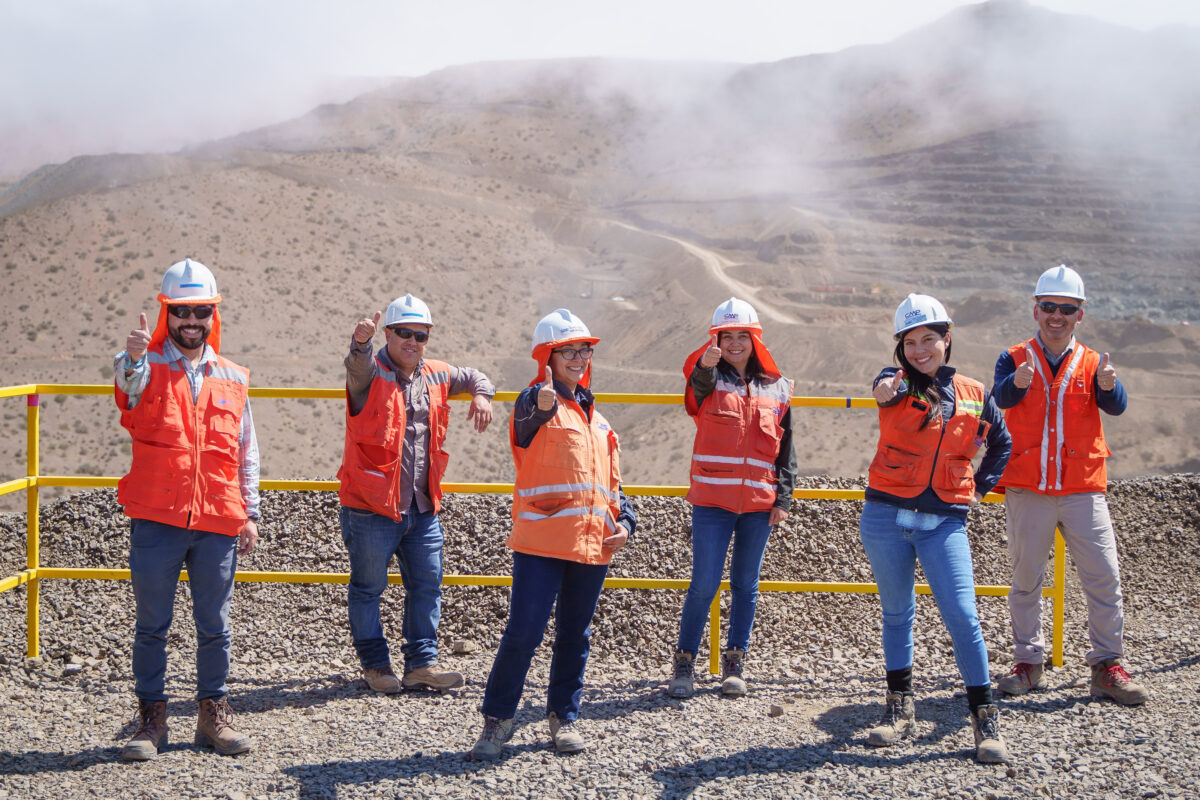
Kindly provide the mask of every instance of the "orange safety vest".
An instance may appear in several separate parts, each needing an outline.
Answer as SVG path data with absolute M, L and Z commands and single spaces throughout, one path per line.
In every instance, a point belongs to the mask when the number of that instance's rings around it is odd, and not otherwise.
M 527 448 L 516 446 L 514 421 L 510 418 L 510 444 L 516 468 L 512 514 L 514 524 L 506 545 L 514 551 L 593 565 L 609 564 L 612 554 L 602 549 L 602 539 L 616 533 L 620 506 L 619 440 L 606 420 L 593 406 L 591 420 L 577 402 L 559 396 L 555 415 L 538 430 Z
M 121 414 L 121 424 L 132 437 L 132 459 L 130 471 L 118 482 L 118 499 L 128 517 L 150 520 L 182 528 L 238 536 L 247 517 L 239 476 L 240 437 L 243 411 L 248 395 L 249 371 L 218 355 L 203 380 L 197 401 L 193 401 L 190 383 L 181 365 L 165 358 L 161 342 L 147 349 L 151 377 L 136 406 L 128 408 L 129 397 L 117 387 L 114 395 Z
M 777 482 L 775 463 L 780 451 L 783 430 L 781 421 L 790 404 L 793 384 L 790 379 L 780 377 L 773 380 L 750 380 L 744 388 L 718 371 L 715 390 L 705 398 L 694 418 L 697 425 L 691 464 L 690 485 L 686 500 L 694 505 L 716 507 L 739 513 L 771 510 L 775 502 Z
M 974 496 L 975 484 L 971 460 L 986 440 L 991 425 L 982 419 L 985 396 L 984 386 L 980 382 L 954 374 L 955 412 L 948 422 L 939 415 L 920 428 L 926 416 L 927 401 L 908 394 L 896 405 L 879 408 L 880 435 L 876 453 L 869 469 L 869 487 L 902 498 L 916 497 L 930 485 L 942 501 L 951 504 L 968 504 Z
M 400 374 L 383 363 L 378 353 L 375 358 L 378 370 L 372 382 L 365 406 L 355 415 L 351 414 L 347 397 L 345 440 L 342 463 L 338 473 L 340 483 L 339 502 L 344 506 L 368 510 L 398 521 L 408 509 L 399 509 L 402 452 L 406 426 L 406 402 L 400 386 Z M 435 513 L 439 513 L 442 495 L 441 484 L 449 460 L 444 445 L 449 415 L 448 390 L 451 378 L 449 364 L 425 359 L 421 369 L 429 399 L 428 486 Z
M 1077 342 L 1068 361 L 1062 364 L 1052 380 L 1048 362 L 1036 338 L 1014 346 L 1008 351 L 1017 367 L 1025 362 L 1027 345 L 1035 352 L 1036 372 L 1023 400 L 1005 412 L 1007 426 L 1012 437 L 1012 454 L 999 485 L 1006 487 L 1025 488 L 1051 495 L 1061 495 L 1085 492 L 1107 492 L 1106 458 L 1111 454 L 1105 439 L 1099 410 L 1094 393 L 1095 378 L 1099 365 L 1099 354 Z

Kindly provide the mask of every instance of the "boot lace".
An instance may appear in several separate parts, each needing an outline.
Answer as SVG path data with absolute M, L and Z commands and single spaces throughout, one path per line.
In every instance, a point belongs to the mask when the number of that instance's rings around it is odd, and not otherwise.
M 221 701 L 207 701 L 210 702 L 215 729 L 218 733 L 224 729 L 232 727 L 232 711 L 227 702 Z
M 1105 680 L 1109 685 L 1114 685 L 1124 687 L 1132 682 L 1132 678 L 1122 665 L 1117 664 L 1104 668 Z
M 903 695 L 890 695 L 887 699 L 883 723 L 886 726 L 890 726 L 896 728 L 900 728 L 899 724 L 903 717 L 903 712 L 904 700 Z
M 1013 669 L 1010 674 L 1017 676 L 1026 686 L 1032 687 L 1033 683 L 1030 674 L 1033 665 L 1026 663 L 1018 663 Z
M 489 741 L 497 741 L 500 737 L 500 726 L 501 720 L 496 717 L 486 716 L 483 731 L 480 738 Z
M 739 654 L 727 653 L 724 657 L 724 661 L 723 668 L 725 677 L 742 677 L 743 671 L 743 659 Z
M 978 718 L 978 727 L 983 739 L 999 739 L 998 713 L 990 713 L 980 710 Z
M 675 661 L 673 678 L 678 679 L 694 677 L 694 663 L 693 659 L 680 657 Z

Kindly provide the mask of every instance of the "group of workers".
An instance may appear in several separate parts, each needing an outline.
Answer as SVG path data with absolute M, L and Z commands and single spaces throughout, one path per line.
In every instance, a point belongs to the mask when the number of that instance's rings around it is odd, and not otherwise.
M 991 390 L 950 367 L 952 320 L 938 299 L 911 293 L 894 313 L 895 365 L 882 369 L 872 387 L 879 409 L 879 440 L 869 475 L 859 534 L 879 591 L 886 684 L 884 720 L 866 734 L 869 745 L 890 746 L 914 734 L 913 641 L 916 563 L 920 563 L 948 632 L 964 683 L 978 761 L 1007 762 L 976 605 L 966 523 L 970 508 L 996 486 L 1005 491 L 1015 665 L 996 687 L 1013 696 L 1045 687 L 1040 591 L 1055 529 L 1060 528 L 1075 560 L 1089 607 L 1091 693 L 1134 706 L 1149 695 L 1123 668 L 1123 612 L 1116 544 L 1105 498 L 1107 449 L 1099 413 L 1122 414 L 1127 396 L 1109 359 L 1075 340 L 1085 301 L 1083 280 L 1073 269 L 1059 265 L 1040 276 L 1033 297 L 1034 336 L 1000 354 Z M 144 313 L 114 361 L 116 402 L 132 439 L 132 468 L 119 484 L 118 497 L 131 521 L 130 564 L 136 611 L 132 664 L 138 707 L 137 731 L 121 752 L 125 760 L 151 760 L 167 744 L 166 645 L 180 569 L 188 569 L 195 625 L 198 717 L 194 743 L 227 755 L 247 752 L 253 741 L 234 725 L 226 684 L 230 660 L 229 612 L 238 555 L 251 553 L 258 539 L 260 458 L 248 399 L 249 371 L 220 356 L 221 297 L 210 269 L 191 258 L 166 270 L 153 331 Z M 480 434 L 492 423 L 494 386 L 481 371 L 424 358 L 434 321 L 427 304 L 408 293 L 354 326 L 346 359 L 345 453 L 338 473 L 341 533 L 351 562 L 347 618 L 364 681 L 373 692 L 444 691 L 463 685 L 463 675 L 437 667 L 444 535 L 439 518 L 450 395 L 471 395 L 467 419 Z M 610 561 L 636 530 L 636 511 L 621 489 L 618 436 L 596 407 L 590 384 L 596 336 L 568 309 L 558 309 L 538 321 L 533 333 L 534 378 L 516 399 L 507 434 L 516 469 L 509 547 L 513 555 L 509 616 L 484 689 L 482 730 L 470 756 L 496 759 L 511 736 L 527 673 L 552 613 L 556 621 L 546 708 L 550 739 L 560 753 L 588 747 L 578 723 L 592 621 Z M 673 698 L 691 697 L 699 642 L 730 551 L 731 608 L 719 692 L 735 699 L 746 694 L 745 662 L 754 621 L 759 576 L 770 532 L 789 515 L 796 474 L 791 421 L 792 381 L 780 374 L 752 305 L 733 297 L 714 311 L 706 342 L 684 360 L 685 409 L 697 425 L 690 468 L 692 565 L 667 692 Z M 379 605 L 394 555 L 404 583 L 402 669 L 395 673 Z M 382 321 L 384 346 L 373 348 Z

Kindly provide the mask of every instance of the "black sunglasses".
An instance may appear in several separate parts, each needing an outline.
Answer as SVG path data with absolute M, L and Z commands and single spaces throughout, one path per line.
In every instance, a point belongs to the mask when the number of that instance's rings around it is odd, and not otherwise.
M 426 343 L 429 337 L 429 332 L 415 331 L 409 328 L 394 326 L 388 329 L 402 339 L 414 338 L 417 343 Z
M 1052 314 L 1060 310 L 1063 316 L 1073 316 L 1080 308 L 1079 304 L 1065 303 L 1058 303 L 1047 301 L 1041 301 L 1038 305 L 1043 312 L 1047 314 Z
M 200 320 L 207 319 L 214 313 L 215 305 L 168 305 L 169 314 L 180 319 L 187 319 L 193 316 Z

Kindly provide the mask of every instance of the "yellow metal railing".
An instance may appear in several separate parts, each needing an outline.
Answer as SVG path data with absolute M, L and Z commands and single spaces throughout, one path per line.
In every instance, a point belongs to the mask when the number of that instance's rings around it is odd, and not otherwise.
M 0 483 L 0 496 L 22 490 L 27 492 L 27 569 L 0 580 L 0 592 L 27 585 L 27 656 L 39 655 L 39 583 L 43 579 L 129 580 L 129 569 L 39 567 L 39 487 L 116 487 L 119 478 L 111 477 L 39 475 L 40 395 L 113 395 L 112 385 L 64 384 L 32 384 L 0 388 L 0 398 L 27 396 L 27 476 Z M 1054 585 L 1043 587 L 1043 595 L 1053 600 L 1052 664 L 1062 666 L 1065 593 L 1065 545 L 1060 533 L 1055 535 Z M 805 581 L 760 581 L 759 591 L 831 593 L 877 593 L 876 583 Z M 239 582 L 347 584 L 350 574 L 249 571 L 238 570 L 234 579 Z M 345 389 L 291 388 L 251 388 L 251 397 L 345 399 Z M 682 405 L 683 394 L 595 393 L 597 403 Z M 729 580 L 724 580 L 710 607 L 709 666 L 711 673 L 719 672 L 721 592 L 730 590 Z M 605 588 L 686 589 L 690 581 L 683 579 L 635 578 L 607 578 Z M 874 398 L 795 397 L 790 404 L 795 407 L 875 408 Z M 261 480 L 262 490 L 336 491 L 339 481 L 296 480 Z M 512 493 L 512 483 L 445 482 L 442 490 L 454 493 Z M 863 490 L 795 489 L 794 499 L 863 500 Z M 449 585 L 511 586 L 511 576 L 444 575 L 443 583 Z M 625 494 L 636 496 L 686 496 L 687 486 L 655 485 L 624 485 Z M 1001 585 L 977 585 L 977 596 L 1005 596 L 1011 587 Z M 495 401 L 515 401 L 518 392 L 496 392 Z M 918 594 L 930 594 L 928 584 L 917 584 Z M 1002 496 L 989 493 L 984 502 L 998 502 Z M 401 584 L 400 575 L 388 575 L 390 584 Z M 466 395 L 450 398 L 456 400 L 470 399 Z M 189 579 L 185 569 L 180 579 Z

